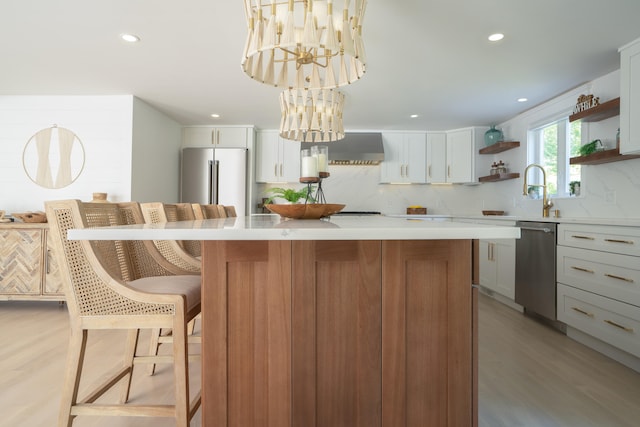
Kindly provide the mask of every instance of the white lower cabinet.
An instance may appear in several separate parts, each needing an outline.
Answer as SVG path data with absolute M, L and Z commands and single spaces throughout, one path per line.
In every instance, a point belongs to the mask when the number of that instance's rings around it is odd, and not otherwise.
M 484 288 L 501 295 L 512 301 L 507 302 L 503 299 L 500 301 L 509 305 L 515 298 L 515 256 L 516 239 L 480 239 L 478 243 L 479 284 Z M 508 219 L 486 219 L 454 218 L 454 222 L 458 222 L 511 227 L 515 226 L 515 221 Z
M 635 356 L 640 358 L 640 309 L 636 306 L 624 303 L 576 288 L 558 283 L 558 294 L 557 303 L 558 307 L 557 316 L 558 320 L 619 349 L 623 350 Z
M 480 240 L 479 245 L 479 280 L 481 285 L 512 300 L 515 298 L 515 239 L 501 239 L 497 240 Z
M 255 156 L 256 174 L 256 182 L 272 183 L 281 182 L 299 182 L 300 170 L 300 142 L 285 140 L 280 137 L 278 131 L 269 131 L 258 132 L 256 140 Z
M 557 312 L 558 320 L 579 331 L 636 357 L 640 357 L 640 247 L 640 229 L 631 227 L 560 224 L 558 228 L 557 271 Z

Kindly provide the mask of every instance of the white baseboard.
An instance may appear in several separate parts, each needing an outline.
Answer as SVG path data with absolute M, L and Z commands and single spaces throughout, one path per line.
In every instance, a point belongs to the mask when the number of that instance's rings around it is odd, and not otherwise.
M 511 299 L 501 294 L 494 291 L 483 286 L 480 286 L 480 291 L 484 294 L 509 307 L 510 308 L 515 310 L 521 313 L 524 313 L 524 307 L 523 307 L 516 303 Z
M 599 352 L 612 359 L 640 373 L 640 359 L 631 354 L 610 345 L 594 337 L 567 325 L 566 335 L 578 342 L 594 350 Z

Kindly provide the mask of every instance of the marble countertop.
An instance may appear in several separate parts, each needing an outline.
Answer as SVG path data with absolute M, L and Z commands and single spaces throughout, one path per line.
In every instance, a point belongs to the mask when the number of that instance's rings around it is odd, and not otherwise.
M 533 221 L 540 222 L 563 223 L 583 224 L 594 225 L 610 225 L 630 227 L 640 227 L 640 218 L 606 218 L 584 217 L 550 217 L 546 218 L 534 216 L 487 215 L 418 215 L 389 214 L 388 216 L 399 218 L 405 218 L 424 219 L 444 221 L 445 220 L 456 221 L 456 219 L 465 220 L 500 221 Z
M 363 216 L 333 217 L 321 220 L 285 220 L 276 215 L 258 215 L 245 217 L 174 222 L 162 224 L 151 224 L 69 230 L 68 238 L 72 240 L 396 240 L 485 239 L 520 238 L 520 229 L 510 226 L 499 226 L 464 223 L 452 221 L 427 221 L 414 218 L 395 218 L 384 216 Z

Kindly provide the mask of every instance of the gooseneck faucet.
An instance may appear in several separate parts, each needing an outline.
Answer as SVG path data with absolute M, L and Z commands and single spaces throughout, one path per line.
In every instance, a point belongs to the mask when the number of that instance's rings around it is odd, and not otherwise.
M 525 169 L 524 174 L 523 195 L 526 196 L 528 195 L 528 187 L 543 187 L 543 196 L 542 217 L 549 217 L 549 211 L 553 204 L 548 198 L 547 192 L 547 188 L 546 173 L 544 169 L 541 165 L 537 164 L 529 164 Z M 543 185 L 537 184 L 528 185 L 527 180 L 527 174 L 530 168 L 533 167 L 539 168 L 542 172 L 543 178 Z

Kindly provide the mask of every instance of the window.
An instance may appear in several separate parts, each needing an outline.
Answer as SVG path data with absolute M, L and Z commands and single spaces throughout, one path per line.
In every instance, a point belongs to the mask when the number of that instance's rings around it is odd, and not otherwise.
M 581 121 L 569 122 L 568 117 L 529 131 L 529 163 L 536 163 L 544 167 L 547 179 L 548 193 L 550 197 L 570 197 L 570 183 L 581 180 L 581 172 L 580 165 L 569 165 L 570 157 L 579 156 L 578 151 L 581 145 Z M 542 174 L 536 171 L 530 171 L 529 182 L 542 184 Z M 532 194 L 535 198 L 536 190 L 532 189 Z

